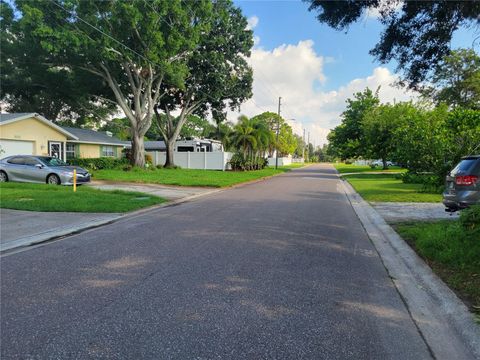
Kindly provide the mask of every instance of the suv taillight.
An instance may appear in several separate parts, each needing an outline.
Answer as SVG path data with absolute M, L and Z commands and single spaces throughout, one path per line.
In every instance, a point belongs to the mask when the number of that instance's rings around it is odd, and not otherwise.
M 455 181 L 456 185 L 473 185 L 478 180 L 478 176 L 472 175 L 466 175 L 464 176 L 457 176 L 455 177 Z

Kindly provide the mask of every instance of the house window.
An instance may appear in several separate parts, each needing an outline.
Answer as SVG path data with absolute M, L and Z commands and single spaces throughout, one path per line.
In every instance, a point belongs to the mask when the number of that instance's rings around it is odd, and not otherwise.
M 105 157 L 113 157 L 115 156 L 114 147 L 112 146 L 102 146 L 102 156 Z
M 75 150 L 75 144 L 71 144 L 67 143 L 66 146 L 66 158 L 69 159 L 74 159 L 76 157 Z

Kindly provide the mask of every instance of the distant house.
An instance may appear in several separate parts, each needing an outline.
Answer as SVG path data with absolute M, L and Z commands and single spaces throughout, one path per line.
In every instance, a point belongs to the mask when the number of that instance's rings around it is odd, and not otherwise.
M 124 143 L 105 132 L 99 132 L 92 130 L 64 127 L 55 124 L 37 113 L 13 113 L 11 114 L 0 114 L 0 158 L 12 155 L 21 154 L 53 156 L 66 160 L 75 157 L 92 158 L 105 156 L 108 157 L 121 157 Z

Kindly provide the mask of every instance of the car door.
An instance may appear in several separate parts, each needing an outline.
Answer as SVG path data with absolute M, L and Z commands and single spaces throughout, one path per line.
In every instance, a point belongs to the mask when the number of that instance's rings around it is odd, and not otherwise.
M 48 172 L 43 164 L 40 163 L 40 161 L 33 157 L 25 157 L 24 162 L 25 167 L 23 171 L 25 181 L 32 182 L 37 182 L 44 183 L 46 180 L 46 176 Z M 41 167 L 37 166 L 41 164 Z

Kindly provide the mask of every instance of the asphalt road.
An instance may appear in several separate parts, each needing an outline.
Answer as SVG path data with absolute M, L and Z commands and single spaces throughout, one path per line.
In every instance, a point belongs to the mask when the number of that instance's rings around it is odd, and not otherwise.
M 430 354 L 393 284 L 343 192 L 333 168 L 323 165 L 298 170 L 268 180 L 221 192 L 191 202 L 154 211 L 23 252 L 1 258 L 1 359 L 10 359 L 357 359 L 430 359 Z

